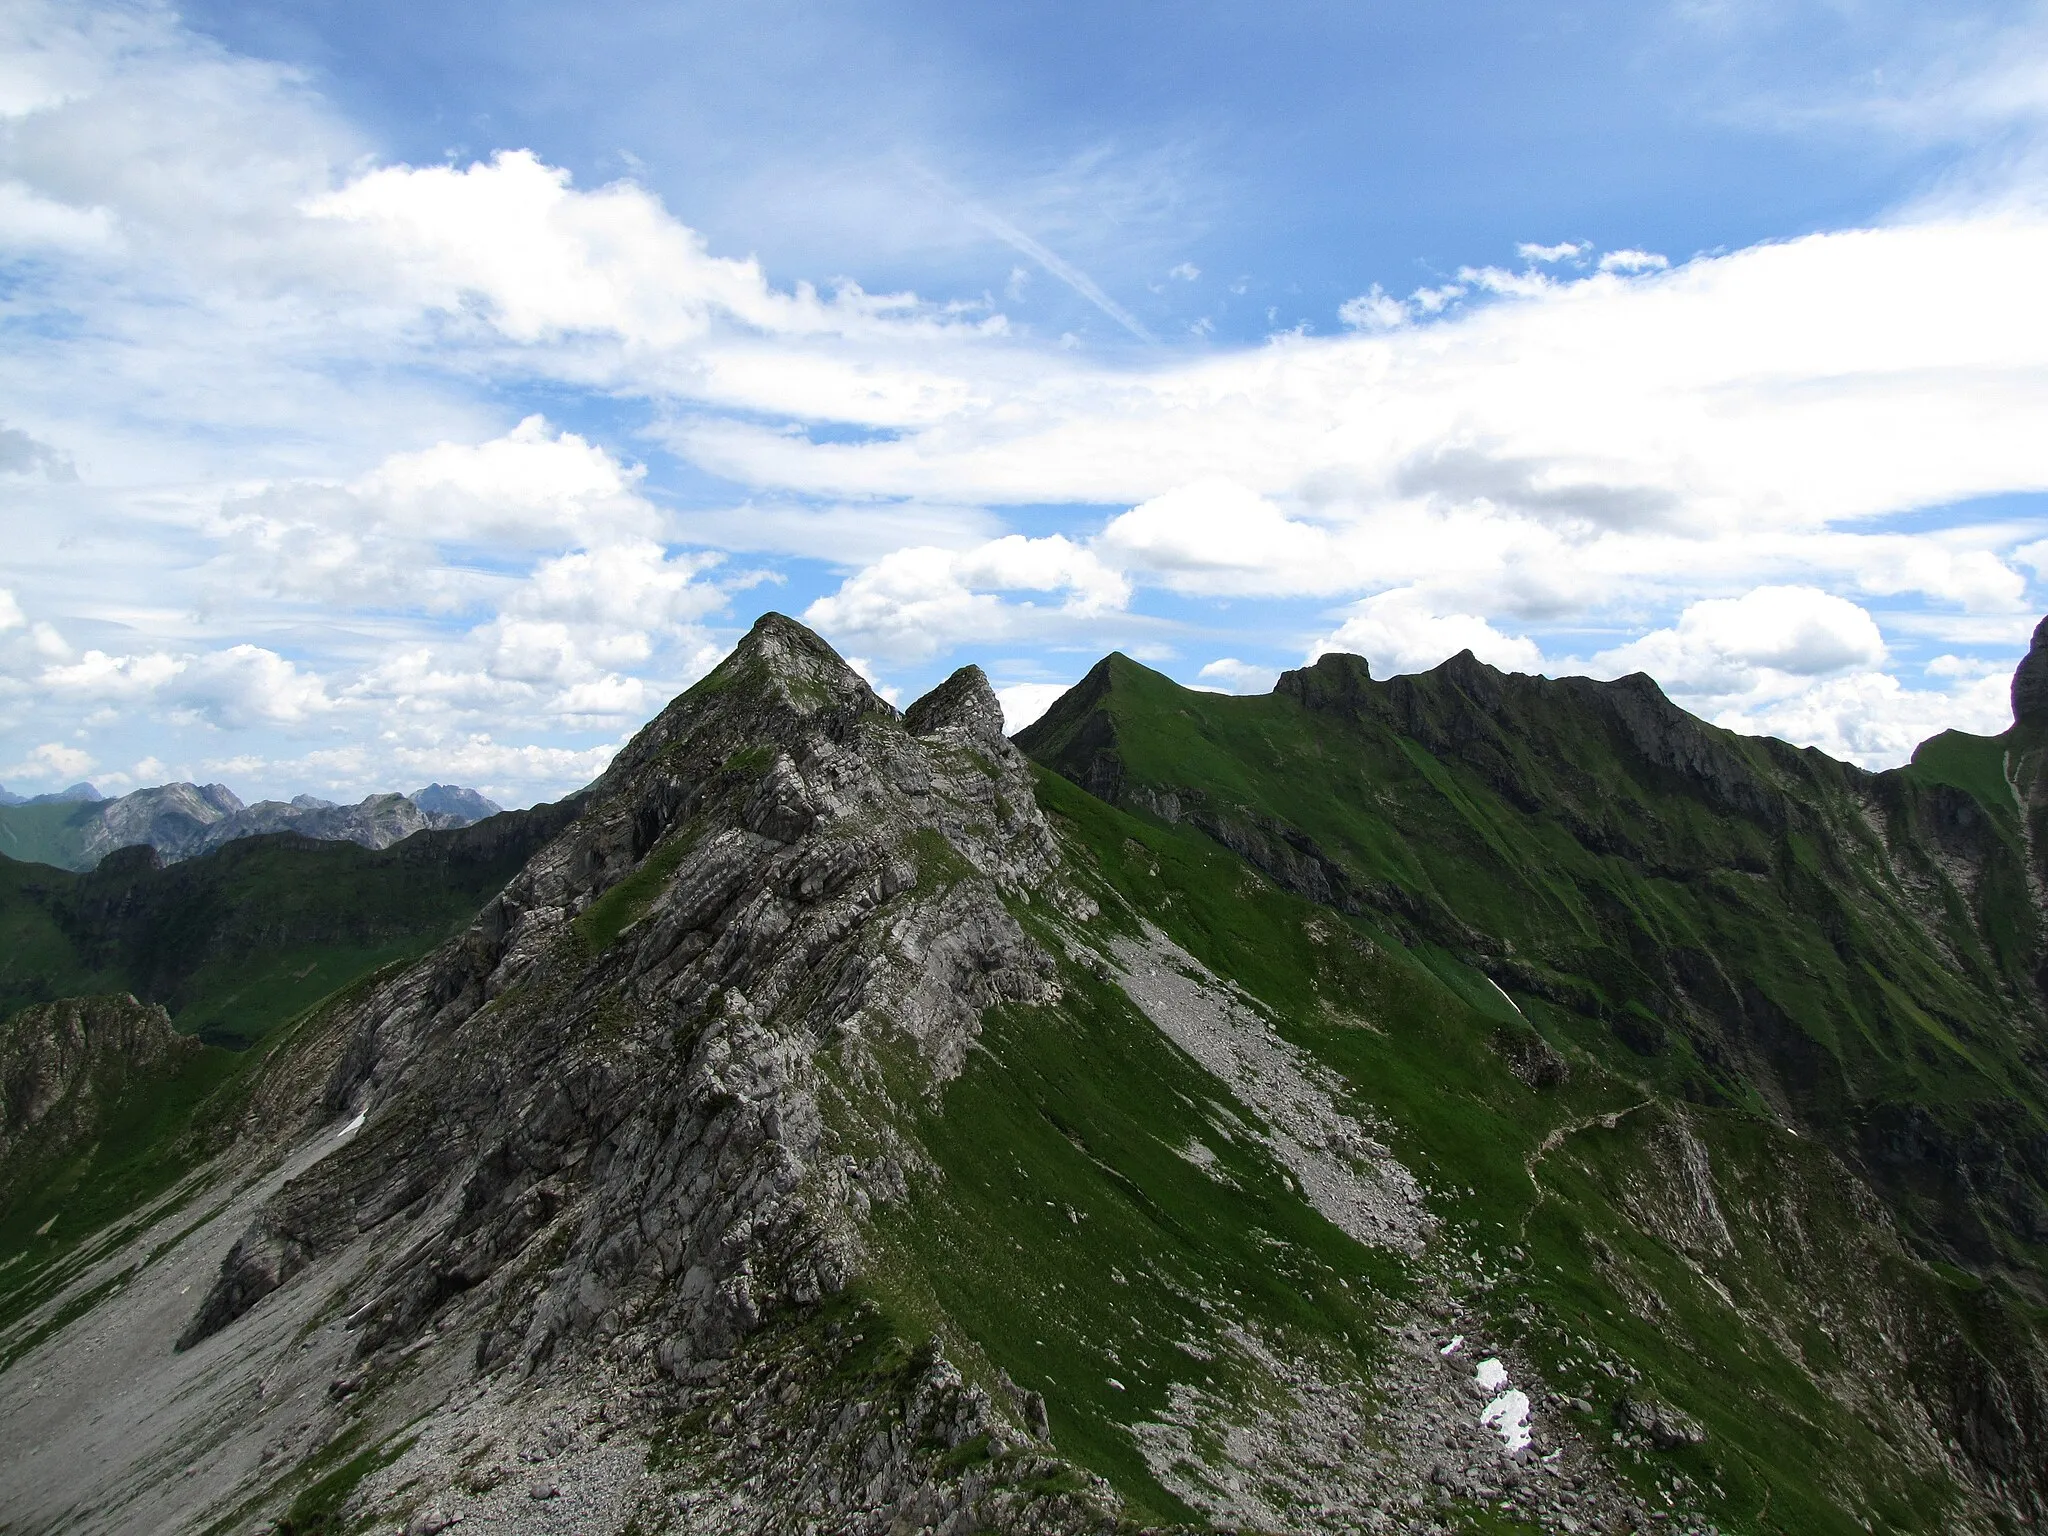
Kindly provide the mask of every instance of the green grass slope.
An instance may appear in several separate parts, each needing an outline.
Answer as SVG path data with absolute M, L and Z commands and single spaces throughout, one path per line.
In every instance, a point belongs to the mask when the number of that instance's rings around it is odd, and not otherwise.
M 459 928 L 575 813 L 576 801 L 496 817 L 453 832 L 423 832 L 383 850 L 280 834 L 239 839 L 201 858 L 161 867 L 146 849 L 122 850 L 84 874 L 0 858 L 0 1018 L 27 1004 L 92 991 L 125 991 L 169 1009 L 179 1030 L 240 1049 L 330 992 L 387 963 L 419 955 Z
M 75 867 L 81 856 L 84 824 L 94 819 L 98 806 L 93 802 L 62 802 L 0 807 L 0 856 L 23 862 L 46 864 L 68 869 Z
M 1327 658 L 1261 699 L 1201 694 L 1112 656 L 1019 740 L 1049 768 L 1040 797 L 1085 859 L 1195 956 L 1269 1004 L 1292 1040 L 1341 1072 L 1388 1123 L 1472 1259 L 1453 1276 L 1463 1295 L 1593 1412 L 1594 1437 L 1653 1500 L 1702 1501 L 1729 1530 L 1937 1529 L 1974 1499 L 2040 1500 L 2048 1423 L 2043 1317 L 2043 1012 L 2025 836 L 1998 738 L 1938 737 L 1907 770 L 1875 776 L 1781 744 L 1721 733 L 1677 711 L 1643 678 L 1610 685 L 1505 677 L 1464 657 L 1421 677 L 1374 683 L 1355 658 Z M 1705 1424 L 1704 1446 L 1657 1450 L 1616 1421 L 1623 1395 L 1651 1391 Z M 1537 1034 L 1568 1074 L 1531 1074 Z

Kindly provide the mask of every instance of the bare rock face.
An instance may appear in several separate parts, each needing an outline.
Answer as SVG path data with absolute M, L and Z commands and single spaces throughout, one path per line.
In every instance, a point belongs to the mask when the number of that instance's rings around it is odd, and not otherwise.
M 509 885 L 462 938 L 368 993 L 285 1068 L 258 1111 L 287 1123 L 342 1119 L 347 1140 L 272 1197 L 233 1248 L 185 1329 L 180 1348 L 203 1348 L 300 1276 L 350 1257 L 353 1348 L 369 1385 L 413 1349 L 454 1339 L 476 1372 L 650 1368 L 680 1388 L 717 1380 L 747 1338 L 842 1291 L 862 1257 L 858 1213 L 902 1187 L 903 1164 L 919 1155 L 890 1130 L 890 1093 L 929 1093 L 958 1071 L 988 1005 L 1055 998 L 1053 965 L 1006 909 L 1056 878 L 1055 846 L 984 676 L 968 667 L 909 712 L 914 731 L 812 633 L 770 614 L 719 668 L 642 730 L 588 795 L 587 810 Z M 910 1396 L 946 1422 L 940 1445 L 1002 1429 L 986 1398 L 935 1361 Z M 862 1480 L 910 1499 L 923 1484 L 909 1447 L 895 1443 Z
M 2016 670 L 2011 683 L 2011 702 L 2016 723 L 2024 726 L 2048 724 L 2048 618 L 2044 618 L 2034 631 L 2029 651 Z
M 197 1041 L 175 1033 L 164 1009 L 124 995 L 64 999 L 23 1009 L 0 1025 L 0 1206 L 44 1164 L 94 1140 L 130 1083 L 174 1069 L 201 1049 Z
M 149 845 L 176 858 L 197 850 L 209 829 L 245 810 L 243 803 L 223 784 L 196 785 L 182 782 L 138 790 L 120 798 L 103 803 L 81 842 L 80 857 L 87 868 L 121 847 Z

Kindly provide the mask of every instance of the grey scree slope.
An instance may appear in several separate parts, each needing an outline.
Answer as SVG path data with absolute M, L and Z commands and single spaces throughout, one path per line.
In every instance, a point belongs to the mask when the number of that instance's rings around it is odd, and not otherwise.
M 1444 1359 L 1436 1342 L 1459 1322 L 1429 1272 L 1428 1225 L 1407 1172 L 1332 1103 L 1331 1090 L 1197 972 L 1187 988 L 1140 974 L 1182 958 L 1157 944 L 1111 952 L 1090 929 L 1097 907 L 1069 876 L 985 678 L 968 667 L 900 717 L 809 630 L 771 614 L 708 679 L 645 727 L 593 789 L 588 810 L 440 951 L 302 1023 L 264 1070 L 236 1144 L 158 1212 L 85 1253 L 68 1288 L 0 1342 L 8 1348 L 77 1309 L 0 1377 L 0 1527 L 13 1531 L 263 1530 L 283 1510 L 295 1466 L 351 1425 L 341 1451 L 378 1453 L 351 1509 L 386 1530 L 433 1531 L 457 1516 L 507 1531 L 1110 1531 L 1119 1502 L 1105 1483 L 1067 1468 L 1029 1396 L 970 1385 L 941 1349 L 925 1350 L 889 1390 L 832 1380 L 837 1348 L 769 1327 L 838 1294 L 872 1256 L 863 1218 L 927 1165 L 892 1092 L 939 1100 L 993 1003 L 1057 1006 L 1057 966 L 1011 915 L 1013 902 L 1057 913 L 1063 943 L 1124 980 L 1134 1000 L 1236 1094 L 1321 1210 L 1422 1259 L 1422 1308 L 1394 1328 L 1382 1380 L 1341 1381 L 1247 1332 L 1240 1343 L 1293 1406 L 1268 1424 L 1182 1393 L 1168 1422 L 1132 1431 L 1196 1508 L 1308 1530 L 1429 1529 L 1429 1501 L 1449 1491 L 1516 1487 L 1526 1508 L 1598 1522 L 1644 1515 L 1569 1435 L 1551 1460 L 1518 1470 L 1479 1427 L 1468 1358 Z M 1208 1465 L 1192 1449 L 1191 1418 L 1230 1430 Z M 946 1458 L 985 1434 L 991 1460 Z

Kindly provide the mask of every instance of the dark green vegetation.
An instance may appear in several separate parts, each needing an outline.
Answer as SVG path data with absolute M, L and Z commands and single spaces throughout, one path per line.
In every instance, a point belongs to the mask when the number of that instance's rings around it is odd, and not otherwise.
M 0 807 L 0 855 L 13 860 L 72 868 L 77 861 L 83 844 L 83 828 L 97 819 L 101 808 L 99 802 L 53 802 L 40 804 Z
M 1651 1393 L 1690 1411 L 1709 1432 L 1695 1448 L 1614 1447 L 1625 1474 L 1703 1504 L 1736 1530 L 1938 1529 L 1966 1479 L 2040 1493 L 2048 1428 L 2041 1321 L 2048 1239 L 2048 1095 L 2043 1092 L 2043 939 L 2030 890 L 2030 844 L 2007 758 L 2016 738 L 1936 737 L 1908 769 L 1874 776 L 1774 741 L 1735 737 L 1683 715 L 1644 678 L 1612 684 L 1506 677 L 1463 656 L 1428 674 L 1376 684 L 1357 658 L 1329 656 L 1260 699 L 1196 694 L 1118 655 L 1104 662 L 1019 742 L 1051 769 L 1040 799 L 1099 873 L 1203 962 L 1264 1000 L 1291 1039 L 1340 1071 L 1396 1130 L 1396 1146 L 1459 1232 L 1445 1244 L 1465 1293 L 1561 1387 L 1590 1401 L 1603 1440 L 1624 1396 Z
M 421 954 L 462 925 L 575 813 L 576 801 L 496 816 L 461 830 L 420 832 L 382 851 L 279 833 L 236 840 L 205 856 L 165 867 L 146 848 L 122 849 L 85 874 L 0 857 L 0 1018 L 29 1003 L 93 992 L 122 991 L 167 1007 L 181 1031 L 236 1048 L 245 1047 L 277 1023 L 369 970 Z

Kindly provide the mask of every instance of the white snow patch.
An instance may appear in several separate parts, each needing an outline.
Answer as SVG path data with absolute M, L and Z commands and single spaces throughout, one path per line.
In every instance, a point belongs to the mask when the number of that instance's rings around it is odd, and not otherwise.
M 1493 1395 L 1479 1418 L 1480 1427 L 1492 1427 L 1500 1434 L 1507 1454 L 1514 1455 L 1530 1446 L 1532 1436 L 1528 1423 L 1532 1404 L 1525 1392 L 1507 1387 L 1508 1371 L 1499 1357 L 1490 1357 L 1478 1363 L 1473 1378 L 1480 1390 Z
M 1453 1354 L 1461 1348 L 1464 1342 L 1464 1335 L 1457 1335 L 1439 1350 L 1440 1355 L 1447 1357 Z
M 1492 1426 L 1502 1437 L 1505 1449 L 1511 1455 L 1528 1447 L 1532 1440 L 1528 1422 L 1531 1405 L 1526 1394 L 1516 1389 L 1510 1389 L 1495 1397 L 1480 1415 L 1481 1427 Z
M 1513 998 L 1490 977 L 1487 977 L 1489 983 L 1508 1005 L 1515 1010 L 1519 1016 L 1524 1013 L 1515 1002 Z
M 367 1119 L 367 1109 L 361 1111 L 338 1132 L 335 1139 L 340 1140 L 348 1138 L 361 1128 Z

